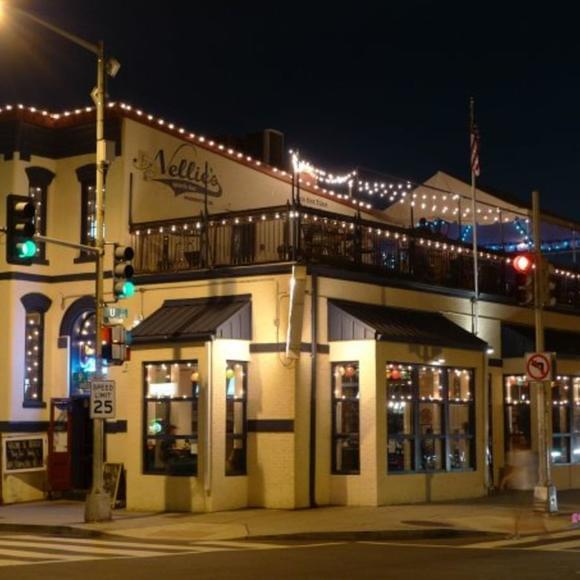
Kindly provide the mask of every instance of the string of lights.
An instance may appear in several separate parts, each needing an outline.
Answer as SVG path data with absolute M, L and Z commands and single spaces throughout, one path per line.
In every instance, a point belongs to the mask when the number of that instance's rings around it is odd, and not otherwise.
M 463 200 L 471 201 L 469 196 L 423 183 L 417 183 L 407 179 L 391 178 L 387 181 L 362 179 L 358 168 L 341 174 L 326 171 L 299 157 L 297 152 L 293 152 L 292 166 L 298 177 L 298 183 L 310 188 L 318 194 L 349 204 L 354 208 L 372 210 L 374 205 L 369 201 L 371 197 L 385 198 L 394 205 L 395 203 L 407 205 L 411 211 L 416 208 L 418 214 L 424 212 L 468 220 L 472 211 L 468 204 L 461 204 Z M 201 135 L 189 132 L 184 128 L 125 103 L 108 102 L 108 109 L 119 109 L 125 113 L 144 119 L 170 132 L 174 132 L 183 138 L 200 144 L 207 149 L 215 151 L 238 162 L 251 166 L 290 183 L 292 179 L 292 173 L 263 163 L 258 159 Z M 476 211 L 482 221 L 491 224 L 495 223 L 514 224 L 523 238 L 523 243 L 531 243 L 529 236 L 522 223 L 529 224 L 528 213 L 515 211 L 512 207 L 504 207 L 478 201 Z M 90 106 L 60 113 L 53 113 L 32 106 L 27 107 L 22 104 L 12 105 L 8 104 L 0 108 L 0 114 L 17 110 L 24 111 L 57 121 L 71 117 L 93 113 L 96 109 Z M 367 194 L 369 199 L 359 199 L 353 195 L 353 191 Z M 570 245 L 570 240 L 559 241 L 561 251 Z M 417 192 L 418 187 L 429 190 L 430 194 Z M 388 176 L 379 172 L 365 169 L 365 172 Z M 319 183 L 336 186 L 332 189 L 321 186 Z

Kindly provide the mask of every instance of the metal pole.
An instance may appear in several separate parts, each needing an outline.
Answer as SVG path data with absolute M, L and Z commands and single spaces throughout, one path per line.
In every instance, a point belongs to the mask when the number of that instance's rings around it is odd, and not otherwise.
M 478 336 L 479 328 L 479 309 L 478 305 L 479 289 L 478 262 L 477 226 L 476 197 L 476 177 L 471 163 L 471 188 L 473 229 L 472 233 L 473 249 L 474 290 L 473 303 L 473 333 Z M 474 99 L 470 98 L 470 126 L 472 132 L 474 128 Z M 472 139 L 476 137 L 472 135 Z
M 538 425 L 538 483 L 534 490 L 534 509 L 543 512 L 558 512 L 556 489 L 551 480 L 551 462 L 548 429 L 550 410 L 550 381 L 539 381 L 534 383 L 536 394 Z M 534 303 L 535 325 L 535 346 L 536 352 L 545 352 L 543 311 L 544 301 L 542 281 L 543 260 L 541 246 L 541 222 L 539 196 L 539 191 L 533 191 L 532 198 L 532 209 L 534 256 L 535 267 L 534 272 Z
M 97 86 L 93 94 L 96 107 L 96 218 L 95 246 L 97 250 L 96 259 L 96 281 L 95 290 L 96 312 L 96 378 L 102 378 L 102 342 L 101 338 L 103 323 L 104 226 L 104 176 L 106 164 L 106 144 L 104 136 L 105 85 L 105 67 L 103 42 L 99 42 L 97 77 Z M 87 497 L 85 508 L 85 522 L 94 522 L 110 520 L 112 516 L 110 498 L 103 488 L 104 438 L 104 420 L 95 418 L 93 422 L 93 474 L 92 487 L 90 493 Z

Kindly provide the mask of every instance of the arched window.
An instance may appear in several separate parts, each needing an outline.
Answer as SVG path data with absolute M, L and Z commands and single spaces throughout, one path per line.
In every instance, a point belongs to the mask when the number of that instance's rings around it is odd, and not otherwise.
M 90 394 L 88 382 L 91 374 L 95 372 L 96 325 L 94 297 L 87 296 L 79 299 L 72 303 L 63 316 L 60 329 L 60 337 L 69 337 L 68 343 L 70 348 L 69 365 L 69 394 L 73 396 L 86 395 Z
M 42 294 L 32 293 L 20 297 L 25 310 L 24 346 L 23 407 L 44 407 L 43 396 L 44 358 L 44 315 L 51 305 L 51 300 Z
M 96 369 L 96 316 L 94 311 L 86 311 L 78 316 L 74 324 L 71 336 L 71 372 L 70 395 L 77 395 L 90 394 L 90 390 L 88 386 L 90 375 L 94 373 Z

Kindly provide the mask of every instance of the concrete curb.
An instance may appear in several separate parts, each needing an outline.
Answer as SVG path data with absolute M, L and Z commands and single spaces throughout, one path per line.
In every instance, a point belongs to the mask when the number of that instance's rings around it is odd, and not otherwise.
M 0 533 L 6 532 L 19 533 L 30 533 L 60 536 L 84 538 L 97 538 L 107 535 L 104 531 L 78 528 L 73 526 L 59 525 L 31 524 L 7 523 L 0 523 Z
M 387 530 L 344 531 L 314 532 L 303 532 L 287 534 L 263 535 L 251 535 L 245 538 L 252 541 L 259 540 L 275 540 L 318 541 L 386 541 L 440 539 L 495 537 L 502 538 L 510 535 L 496 532 L 442 528 L 431 528 L 427 529 Z

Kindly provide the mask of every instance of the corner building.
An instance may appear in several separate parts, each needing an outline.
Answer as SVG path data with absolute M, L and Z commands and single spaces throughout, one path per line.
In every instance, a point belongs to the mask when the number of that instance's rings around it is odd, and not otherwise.
M 129 509 L 211 511 L 249 507 L 300 508 L 312 505 L 377 505 L 482 496 L 490 486 L 521 487 L 533 485 L 537 410 L 524 377 L 524 352 L 533 351 L 532 312 L 515 302 L 517 287 L 506 243 L 497 251 L 484 239 L 479 261 L 481 288 L 478 337 L 473 334 L 472 256 L 469 242 L 462 238 L 461 202 L 468 190 L 463 182 L 440 172 L 423 185 L 397 184 L 410 198 L 439 190 L 439 208 L 392 202 L 373 208 L 364 190 L 356 199 L 337 193 L 304 171 L 297 175 L 267 163 L 281 153 L 281 134 L 264 131 L 258 157 L 199 136 L 122 103 L 107 109 L 106 132 L 110 154 L 106 178 L 106 240 L 134 247 L 137 293 L 116 306 L 129 310 L 123 324 L 133 332 L 131 361 L 107 369 L 117 388 L 116 418 L 106 423 L 106 462 L 122 464 L 126 477 L 126 499 Z M 2 439 L 2 502 L 9 503 L 86 492 L 92 479 L 92 428 L 88 407 L 88 382 L 94 369 L 94 263 L 88 253 L 45 243 L 30 267 L 8 264 L 1 247 L 0 308 L 0 428 Z M 19 105 L 0 108 L 0 193 L 28 195 L 36 202 L 38 231 L 50 237 L 91 245 L 95 231 L 94 111 L 89 108 L 56 115 Z M 553 476 L 559 488 L 576 487 L 580 481 L 580 383 L 577 275 L 573 267 L 557 269 L 557 304 L 545 312 L 547 349 L 558 352 L 558 374 L 552 390 Z M 508 223 L 524 223 L 529 210 L 486 190 L 477 193 L 484 209 L 497 206 Z M 416 227 L 422 216 L 430 222 L 450 215 L 448 233 Z M 528 455 L 528 466 L 515 477 L 507 458 L 516 450 Z M 551 215 L 543 227 L 573 232 L 575 224 Z M 106 300 L 112 300 L 110 245 L 106 257 Z M 441 190 L 447 192 L 459 210 L 444 209 Z M 0 205 L 0 223 L 5 224 L 6 203 Z

